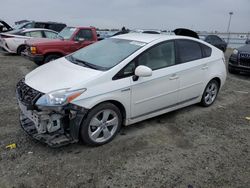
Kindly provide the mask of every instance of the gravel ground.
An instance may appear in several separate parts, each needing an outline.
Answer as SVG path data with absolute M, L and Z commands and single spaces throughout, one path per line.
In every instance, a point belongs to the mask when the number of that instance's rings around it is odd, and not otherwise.
M 15 97 L 15 85 L 19 79 L 37 66 L 19 56 L 5 56 L 0 54 L 0 173 L 0 188 L 11 187 L 19 188 L 72 187 L 170 187 L 249 187 L 250 183 L 250 121 L 244 117 L 250 116 L 250 75 L 228 75 L 227 81 L 213 106 L 206 108 L 195 105 L 160 116 L 122 129 L 120 134 L 110 143 L 100 147 L 91 148 L 79 143 L 56 149 L 52 149 L 30 139 L 19 126 L 18 117 L 19 112 Z M 12 143 L 16 143 L 17 149 L 6 149 L 5 146 Z

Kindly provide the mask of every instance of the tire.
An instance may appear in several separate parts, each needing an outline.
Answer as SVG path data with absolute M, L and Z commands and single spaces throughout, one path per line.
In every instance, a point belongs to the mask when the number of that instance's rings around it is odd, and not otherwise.
M 47 56 L 46 56 L 44 60 L 44 63 L 48 63 L 48 62 L 52 61 L 61 57 L 60 55 L 52 54 Z
M 121 127 L 122 121 L 122 116 L 120 111 L 119 108 L 111 103 L 103 103 L 99 105 L 90 110 L 86 118 L 82 123 L 80 133 L 82 141 L 88 145 L 93 146 L 99 146 L 105 144 L 109 142 L 116 136 L 119 131 Z
M 201 105 L 205 107 L 207 107 L 213 104 L 217 97 L 219 90 L 219 83 L 215 80 L 211 80 L 207 85 L 203 93 L 201 101 Z
M 21 55 L 21 54 L 26 48 L 26 46 L 22 45 L 18 47 L 17 50 L 17 55 Z

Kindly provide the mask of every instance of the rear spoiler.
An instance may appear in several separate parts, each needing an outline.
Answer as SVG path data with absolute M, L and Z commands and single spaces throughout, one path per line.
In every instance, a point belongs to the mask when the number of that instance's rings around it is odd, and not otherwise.
M 179 29 L 175 29 L 173 32 L 176 34 L 174 35 L 186 36 L 195 38 L 199 39 L 199 38 L 198 34 L 194 31 L 188 29 L 182 28 L 177 28 Z

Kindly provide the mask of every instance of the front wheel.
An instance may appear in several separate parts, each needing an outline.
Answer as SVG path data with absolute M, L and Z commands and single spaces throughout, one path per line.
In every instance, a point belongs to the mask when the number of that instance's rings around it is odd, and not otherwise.
M 201 103 L 201 105 L 207 107 L 213 104 L 216 98 L 219 91 L 219 83 L 215 80 L 211 80 L 207 85 L 202 96 Z
M 121 127 L 122 121 L 122 116 L 120 110 L 114 105 L 110 103 L 103 103 L 93 108 L 88 114 L 81 127 L 81 137 L 84 142 L 89 145 L 93 146 L 97 146 L 102 145 L 111 141 L 116 135 L 119 131 Z

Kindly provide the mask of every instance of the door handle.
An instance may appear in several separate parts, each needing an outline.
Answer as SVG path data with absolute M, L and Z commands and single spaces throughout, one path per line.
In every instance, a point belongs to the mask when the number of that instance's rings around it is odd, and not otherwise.
M 168 79 L 170 80 L 174 80 L 179 78 L 180 77 L 175 74 L 174 74 Z
M 205 64 L 202 68 L 202 70 L 204 70 L 208 69 L 208 66 L 206 65 Z

